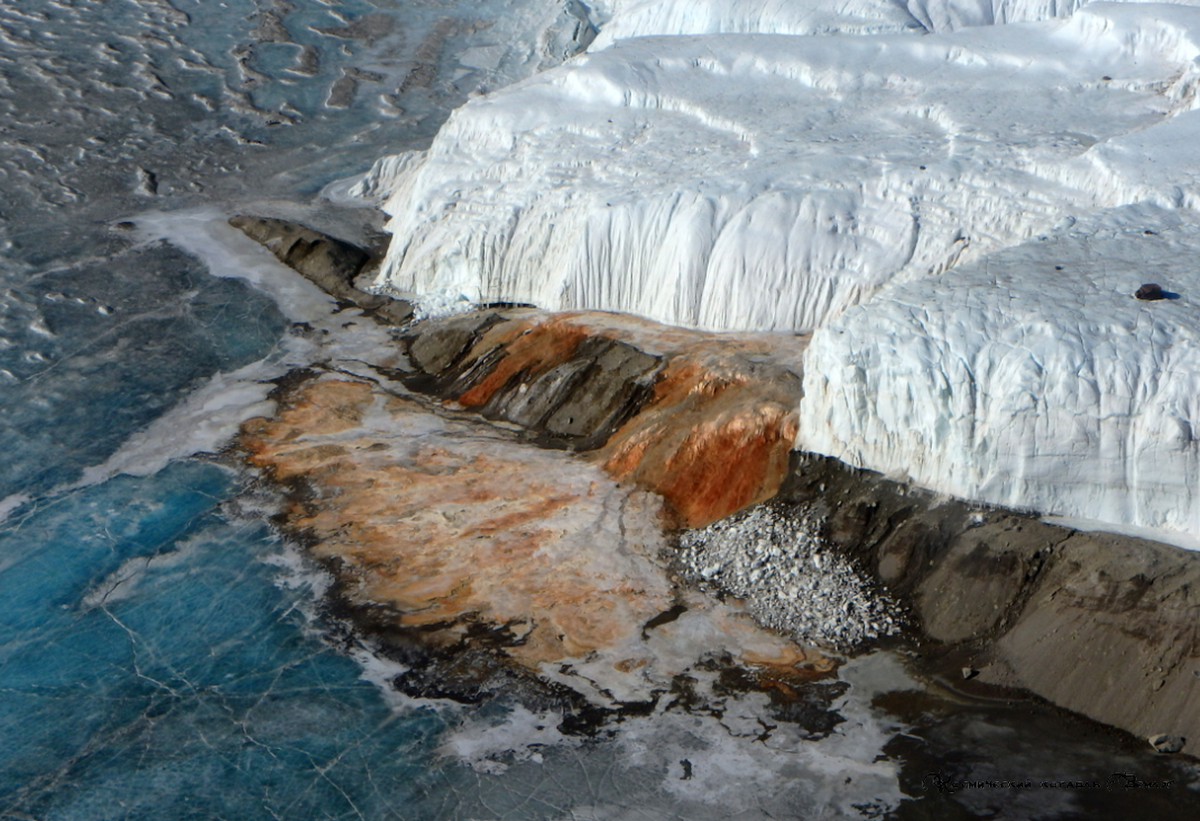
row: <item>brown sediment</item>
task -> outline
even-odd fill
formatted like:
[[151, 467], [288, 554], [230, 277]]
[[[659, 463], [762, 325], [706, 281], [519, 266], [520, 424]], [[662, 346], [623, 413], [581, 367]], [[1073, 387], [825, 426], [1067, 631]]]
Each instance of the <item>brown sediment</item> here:
[[[421, 630], [421, 641], [429, 647], [457, 647], [472, 624], [510, 631], [502, 654], [532, 672], [545, 663], [608, 655], [613, 672], [643, 676], [653, 642], [673, 625], [656, 626], [647, 637], [642, 627], [673, 606], [678, 594], [656, 557], [665, 546], [661, 526], [661, 503], [652, 495], [616, 484], [595, 466], [565, 453], [535, 449], [500, 437], [484, 424], [442, 420], [415, 402], [395, 397], [369, 382], [329, 376], [291, 382], [274, 417], [246, 421], [239, 442], [250, 462], [284, 482], [303, 482], [308, 492], [304, 501], [284, 509], [287, 529], [304, 535], [312, 555], [335, 566], [341, 594], [351, 606], [385, 608], [391, 625]], [[712, 634], [748, 668], [796, 669], [795, 675], [823, 675], [834, 664], [820, 654], [767, 633], [721, 604], [698, 602], [692, 609], [709, 622]]]
[[825, 536], [833, 546], [852, 557], [910, 606], [918, 663], [949, 686], [977, 696], [1006, 698], [1026, 693], [1144, 739], [1158, 732], [1185, 738], [1184, 752], [1196, 755], [1200, 745], [1200, 554], [1129, 536], [1076, 530], [1040, 521], [1039, 516], [946, 499], [824, 457], [794, 453], [792, 475], [781, 495], [787, 501], [814, 506], [826, 517]]

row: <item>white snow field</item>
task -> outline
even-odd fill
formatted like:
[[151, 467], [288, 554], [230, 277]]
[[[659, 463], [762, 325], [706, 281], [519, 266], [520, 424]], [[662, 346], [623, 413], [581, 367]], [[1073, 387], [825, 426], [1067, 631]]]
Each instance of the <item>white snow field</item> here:
[[[1192, 296], [1200, 289], [1200, 117], [1200, 9], [1187, 4], [978, 1], [609, 0], [590, 9], [601, 30], [587, 54], [456, 110], [428, 150], [383, 160], [361, 188], [385, 203], [394, 237], [376, 285], [418, 295], [432, 311], [469, 301], [524, 301], [551, 309], [584, 308], [629, 312], [674, 324], [713, 329], [812, 331], [797, 445], [963, 497], [1085, 519], [1200, 533], [1200, 358]], [[1142, 282], [1158, 282], [1181, 298], [1146, 304], [1131, 297]]]

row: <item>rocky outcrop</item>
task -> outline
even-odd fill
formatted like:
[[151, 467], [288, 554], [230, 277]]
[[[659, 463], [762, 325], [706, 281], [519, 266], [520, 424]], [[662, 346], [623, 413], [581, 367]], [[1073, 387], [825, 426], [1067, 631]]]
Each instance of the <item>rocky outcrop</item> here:
[[[405, 377], [407, 385], [493, 419], [518, 425], [537, 444], [592, 453], [611, 475], [660, 493], [683, 525], [697, 527], [774, 495], [787, 472], [787, 455], [795, 432], [794, 409], [799, 400], [800, 378], [793, 369], [806, 339], [789, 335], [730, 335], [695, 332], [600, 312], [551, 314], [527, 308], [499, 308], [418, 323], [406, 333], [409, 355], [416, 372]], [[777, 354], [781, 342], [787, 344], [788, 358]]]
[[1059, 706], [1144, 737], [1160, 734], [1183, 738], [1183, 751], [1196, 755], [1200, 743], [1200, 554], [1132, 537], [1078, 531], [1041, 522], [1036, 516], [949, 500], [822, 457], [796, 453], [791, 476], [780, 498], [809, 508], [825, 518], [823, 537], [853, 558], [910, 607], [913, 631], [924, 663], [951, 684], [976, 693], [1026, 690]]
[[292, 222], [272, 218], [238, 215], [229, 219], [229, 223], [269, 249], [281, 261], [339, 300], [351, 303], [386, 322], [393, 324], [403, 324], [411, 319], [414, 310], [409, 302], [382, 295], [369, 294], [355, 287], [354, 279], [372, 259], [370, 253], [357, 246]]
[[[951, 686], [983, 697], [1028, 692], [1069, 710], [1194, 755], [1200, 748], [1200, 638], [1195, 624], [1200, 586], [1200, 555], [1131, 537], [1081, 532], [1042, 522], [1039, 516], [948, 499], [824, 457], [790, 452], [800, 394], [799, 359], [807, 339], [793, 336], [706, 334], [600, 312], [549, 313], [521, 306], [495, 306], [406, 326], [400, 335], [408, 365], [373, 369], [442, 405], [437, 417], [366, 383], [325, 378], [291, 391], [276, 418], [246, 424], [241, 441], [252, 463], [300, 489], [284, 520], [322, 559], [338, 564], [343, 596], [360, 624], [372, 623], [398, 643], [446, 650], [431, 681], [465, 675], [469, 692], [513, 662], [525, 669], [596, 653], [620, 673], [644, 668], [642, 641], [670, 614], [703, 610], [698, 598], [649, 571], [615, 574], [576, 564], [583, 544], [628, 552], [630, 499], [647, 511], [649, 495], [631, 496], [631, 485], [655, 492], [674, 523], [694, 529], [778, 494], [774, 508], [794, 507], [820, 526], [813, 536], [869, 575], [908, 609], [908, 633], [919, 664]], [[535, 443], [581, 469], [596, 471], [586, 489], [513, 450], [484, 456], [477, 441], [461, 452], [412, 436], [432, 419], [461, 413], [490, 420], [518, 442]], [[819, 674], [831, 665], [726, 617], [710, 634], [738, 649], [733, 663], [782, 670], [784, 676]], [[284, 257], [314, 258], [313, 270], [337, 269], [333, 251], [312, 251], [314, 239], [285, 233], [276, 245]], [[666, 546], [642, 540], [634, 566]]]

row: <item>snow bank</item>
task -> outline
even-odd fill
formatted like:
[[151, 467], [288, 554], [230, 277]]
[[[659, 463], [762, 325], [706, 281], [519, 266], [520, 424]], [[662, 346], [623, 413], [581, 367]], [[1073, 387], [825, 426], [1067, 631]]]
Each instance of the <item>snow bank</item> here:
[[1144, 195], [1118, 165], [1091, 160], [1095, 145], [1159, 125], [1193, 105], [1200, 12], [1187, 7], [1104, 4], [1087, 8], [1066, 21], [967, 29], [949, 35], [854, 37], [727, 35], [627, 39], [455, 111], [426, 154], [397, 162], [387, 209], [394, 238], [378, 284], [423, 295], [435, 306], [457, 300], [530, 302], [549, 309], [587, 308], [630, 312], [666, 322], [712, 329], [805, 330], [820, 326], [893, 280], [912, 281], [1043, 231], [1080, 206], [1114, 204], [1113, 193]]
[[[1118, 209], [939, 276], [897, 287], [814, 334], [807, 358], [798, 447], [840, 457], [849, 463], [912, 478], [916, 483], [962, 497], [1065, 516], [1195, 533], [1200, 532], [1200, 308], [1200, 219], [1196, 214], [1143, 205]], [[1156, 282], [1179, 298], [1144, 303], [1132, 295], [1143, 282]]]
[[841, 0], [835, 3], [826, 0], [671, 0], [616, 0], [598, 6], [601, 31], [590, 47], [595, 52], [618, 40], [641, 36], [734, 33], [756, 33], [801, 35], [824, 34], [868, 34], [908, 32], [945, 32], [964, 27], [1045, 20], [1071, 16], [1087, 0]]
[[801, 0], [797, 3], [781, 0], [631, 0], [618, 0], [607, 8], [599, 33], [589, 49], [597, 52], [618, 40], [641, 36], [763, 33], [795, 35], [828, 34], [863, 34], [925, 31], [921, 22], [902, 0], [844, 0], [840, 2], [825, 0]]

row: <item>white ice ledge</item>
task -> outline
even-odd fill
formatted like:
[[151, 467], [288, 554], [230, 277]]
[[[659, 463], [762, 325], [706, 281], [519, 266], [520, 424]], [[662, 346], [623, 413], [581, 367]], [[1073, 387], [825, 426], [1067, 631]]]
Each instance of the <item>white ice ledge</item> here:
[[[1142, 206], [1119, 209], [940, 276], [895, 288], [817, 332], [808, 348], [798, 446], [960, 497], [1068, 517], [1175, 531], [1193, 537], [1200, 533], [1200, 343], [1200, 221], [1195, 214]], [[1132, 296], [1143, 282], [1155, 282], [1178, 298], [1146, 303]]]
[[1149, 187], [1109, 144], [1154, 131], [1195, 106], [1200, 10], [1182, 6], [1095, 3], [1065, 20], [963, 29], [951, 34], [814, 37], [722, 34], [631, 38], [462, 107], [451, 117], [427, 152], [394, 162], [369, 184], [387, 193], [392, 243], [378, 283], [438, 300], [526, 301], [551, 309], [587, 308], [630, 312], [670, 323], [714, 329], [805, 330], [821, 326], [890, 282], [917, 280], [1044, 231], [1079, 209], [1126, 204], [1149, 196], [1183, 203], [1194, 196], [1196, 171], [1175, 163]]

